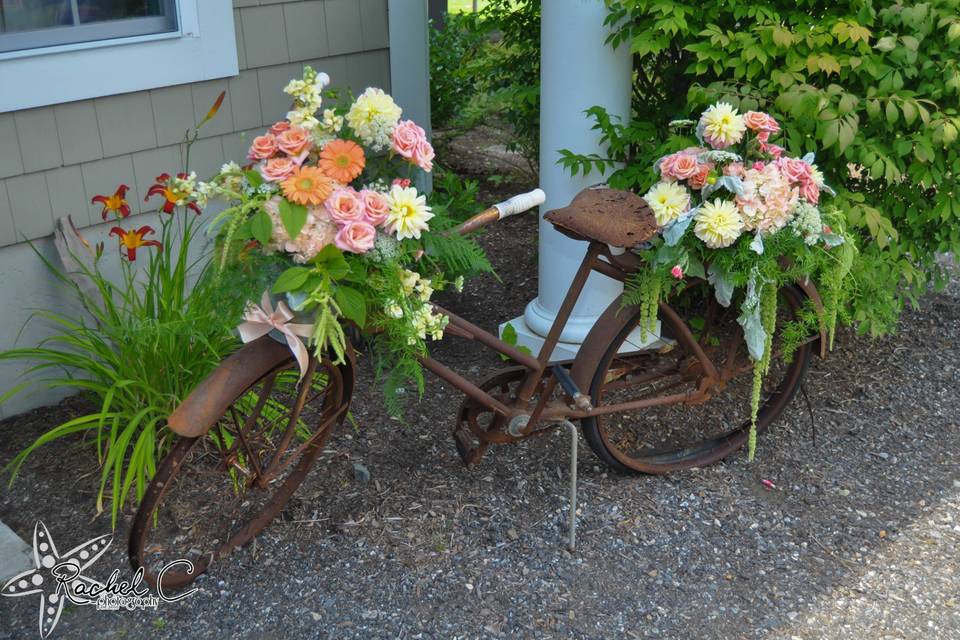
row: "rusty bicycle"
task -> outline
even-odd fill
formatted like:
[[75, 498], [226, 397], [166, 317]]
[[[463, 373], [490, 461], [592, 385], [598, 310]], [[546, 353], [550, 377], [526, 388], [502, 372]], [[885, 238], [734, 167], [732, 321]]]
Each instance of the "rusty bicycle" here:
[[[744, 446], [749, 435], [752, 368], [734, 312], [717, 303], [707, 282], [690, 277], [682, 296], [659, 303], [659, 332], [646, 342], [637, 338], [641, 310], [616, 298], [599, 317], [573, 361], [551, 361], [551, 356], [590, 274], [594, 271], [623, 282], [645, 265], [631, 250], [659, 232], [653, 215], [643, 199], [632, 193], [599, 186], [583, 190], [567, 207], [548, 212], [544, 217], [562, 233], [589, 245], [540, 352], [535, 357], [447, 310], [434, 307], [450, 319], [444, 336], [474, 341], [505, 356], [512, 363], [481, 380], [471, 381], [433, 358], [422, 357], [423, 366], [465, 394], [452, 430], [457, 450], [466, 465], [478, 464], [489, 445], [514, 443], [565, 427], [572, 433], [570, 543], [575, 544], [577, 431], [574, 420], [596, 456], [618, 471], [657, 474], [703, 466], [720, 460]], [[355, 360], [352, 349], [343, 364], [311, 356], [306, 376], [298, 385], [298, 367], [288, 346], [265, 335], [231, 354], [169, 417], [168, 424], [178, 438], [158, 467], [133, 522], [129, 542], [130, 563], [155, 585], [171, 560], [189, 558], [194, 566], [163, 573], [163, 588], [183, 587], [235, 549], [252, 541], [280, 512], [306, 476], [327, 441], [346, 417], [354, 386]], [[776, 357], [764, 383], [757, 423], [761, 432], [780, 416], [800, 386], [816, 345], [822, 357], [826, 342], [822, 333], [805, 338], [789, 359]], [[522, 195], [481, 212], [455, 229], [466, 234], [542, 203], [542, 192]], [[822, 309], [819, 294], [810, 282], [781, 288], [778, 327], [797, 316], [807, 300]], [[773, 355], [783, 347], [775, 334]]]

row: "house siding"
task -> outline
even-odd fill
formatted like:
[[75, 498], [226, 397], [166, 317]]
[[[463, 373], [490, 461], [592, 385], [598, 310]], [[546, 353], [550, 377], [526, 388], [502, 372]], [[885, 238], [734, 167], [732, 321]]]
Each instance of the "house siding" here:
[[238, 76], [0, 114], [0, 247], [51, 235], [55, 218], [71, 214], [79, 227], [100, 222], [99, 206], [89, 204], [94, 195], [111, 193], [120, 182], [132, 187], [127, 199], [136, 214], [156, 209], [156, 202], [143, 203], [145, 191], [159, 173], [181, 168], [181, 142], [186, 131], [201, 119], [220, 91], [227, 90], [227, 97], [217, 117], [201, 129], [201, 136], [191, 151], [191, 166], [203, 179], [212, 175], [226, 159], [242, 160], [250, 138], [283, 117], [290, 105], [281, 88], [307, 64], [330, 74], [334, 84], [359, 92], [369, 85], [390, 90], [390, 69], [387, 0], [234, 0], [234, 20], [240, 72]]

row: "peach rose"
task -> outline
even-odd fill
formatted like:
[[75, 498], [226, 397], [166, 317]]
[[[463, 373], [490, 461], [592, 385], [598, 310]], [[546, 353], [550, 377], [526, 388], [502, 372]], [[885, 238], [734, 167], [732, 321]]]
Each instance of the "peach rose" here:
[[420, 168], [426, 172], [432, 171], [432, 162], [435, 156], [435, 153], [433, 148], [429, 141], [423, 139], [418, 143], [413, 160]]
[[697, 174], [699, 170], [699, 163], [694, 155], [676, 154], [675, 159], [671, 166], [672, 175], [678, 179], [685, 180], [690, 178]]
[[277, 145], [281, 151], [292, 157], [300, 157], [308, 152], [312, 145], [311, 135], [306, 129], [299, 127], [292, 127], [280, 133], [276, 138]]
[[291, 176], [297, 168], [297, 164], [292, 159], [285, 157], [273, 158], [267, 160], [258, 167], [260, 173], [264, 180], [271, 182], [280, 182]]
[[399, 122], [394, 129], [392, 136], [393, 150], [398, 154], [407, 159], [414, 159], [417, 153], [418, 146], [421, 141], [426, 140], [426, 135], [424, 130], [420, 126], [409, 120], [405, 120]]
[[713, 165], [708, 163], [698, 165], [697, 173], [689, 178], [688, 183], [689, 186], [694, 189], [701, 189], [706, 185], [706, 181], [709, 174], [713, 170]]
[[779, 125], [775, 119], [768, 114], [762, 112], [750, 111], [744, 115], [744, 124], [751, 130], [759, 132], [775, 133], [780, 130]]
[[335, 243], [337, 247], [344, 251], [360, 254], [364, 253], [371, 249], [374, 245], [376, 233], [374, 226], [364, 221], [352, 221], [342, 225], [335, 238]]
[[351, 222], [359, 222], [364, 220], [365, 214], [363, 203], [359, 195], [354, 189], [348, 187], [335, 189], [325, 203], [326, 209], [333, 220], [340, 224], [345, 224]]
[[290, 123], [286, 121], [279, 121], [269, 128], [269, 132], [275, 136], [279, 135], [285, 131], [289, 130], [291, 127]]
[[375, 226], [381, 226], [384, 222], [390, 210], [390, 204], [385, 195], [373, 190], [361, 190], [360, 196], [364, 209], [366, 221]]
[[278, 151], [277, 140], [272, 134], [266, 134], [254, 138], [247, 154], [248, 159], [253, 160], [263, 160], [271, 157]]

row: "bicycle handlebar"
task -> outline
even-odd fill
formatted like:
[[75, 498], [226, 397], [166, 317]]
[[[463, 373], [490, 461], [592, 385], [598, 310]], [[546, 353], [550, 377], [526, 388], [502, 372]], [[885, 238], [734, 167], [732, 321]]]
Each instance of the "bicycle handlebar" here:
[[463, 235], [473, 232], [489, 224], [526, 211], [538, 206], [545, 201], [545, 193], [540, 189], [536, 189], [530, 192], [513, 196], [507, 200], [493, 206], [467, 220], [452, 230], [452, 233]]
[[543, 204], [546, 196], [544, 191], [538, 188], [527, 193], [516, 195], [503, 202], [494, 205], [494, 208], [498, 210], [500, 219], [519, 214]]

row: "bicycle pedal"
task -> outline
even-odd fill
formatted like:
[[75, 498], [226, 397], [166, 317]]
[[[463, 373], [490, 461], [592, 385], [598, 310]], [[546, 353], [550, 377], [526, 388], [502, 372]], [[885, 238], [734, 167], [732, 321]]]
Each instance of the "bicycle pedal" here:
[[466, 466], [470, 467], [479, 463], [483, 456], [487, 448], [487, 444], [478, 442], [473, 435], [466, 430], [457, 428], [453, 433], [456, 448], [459, 455]]

